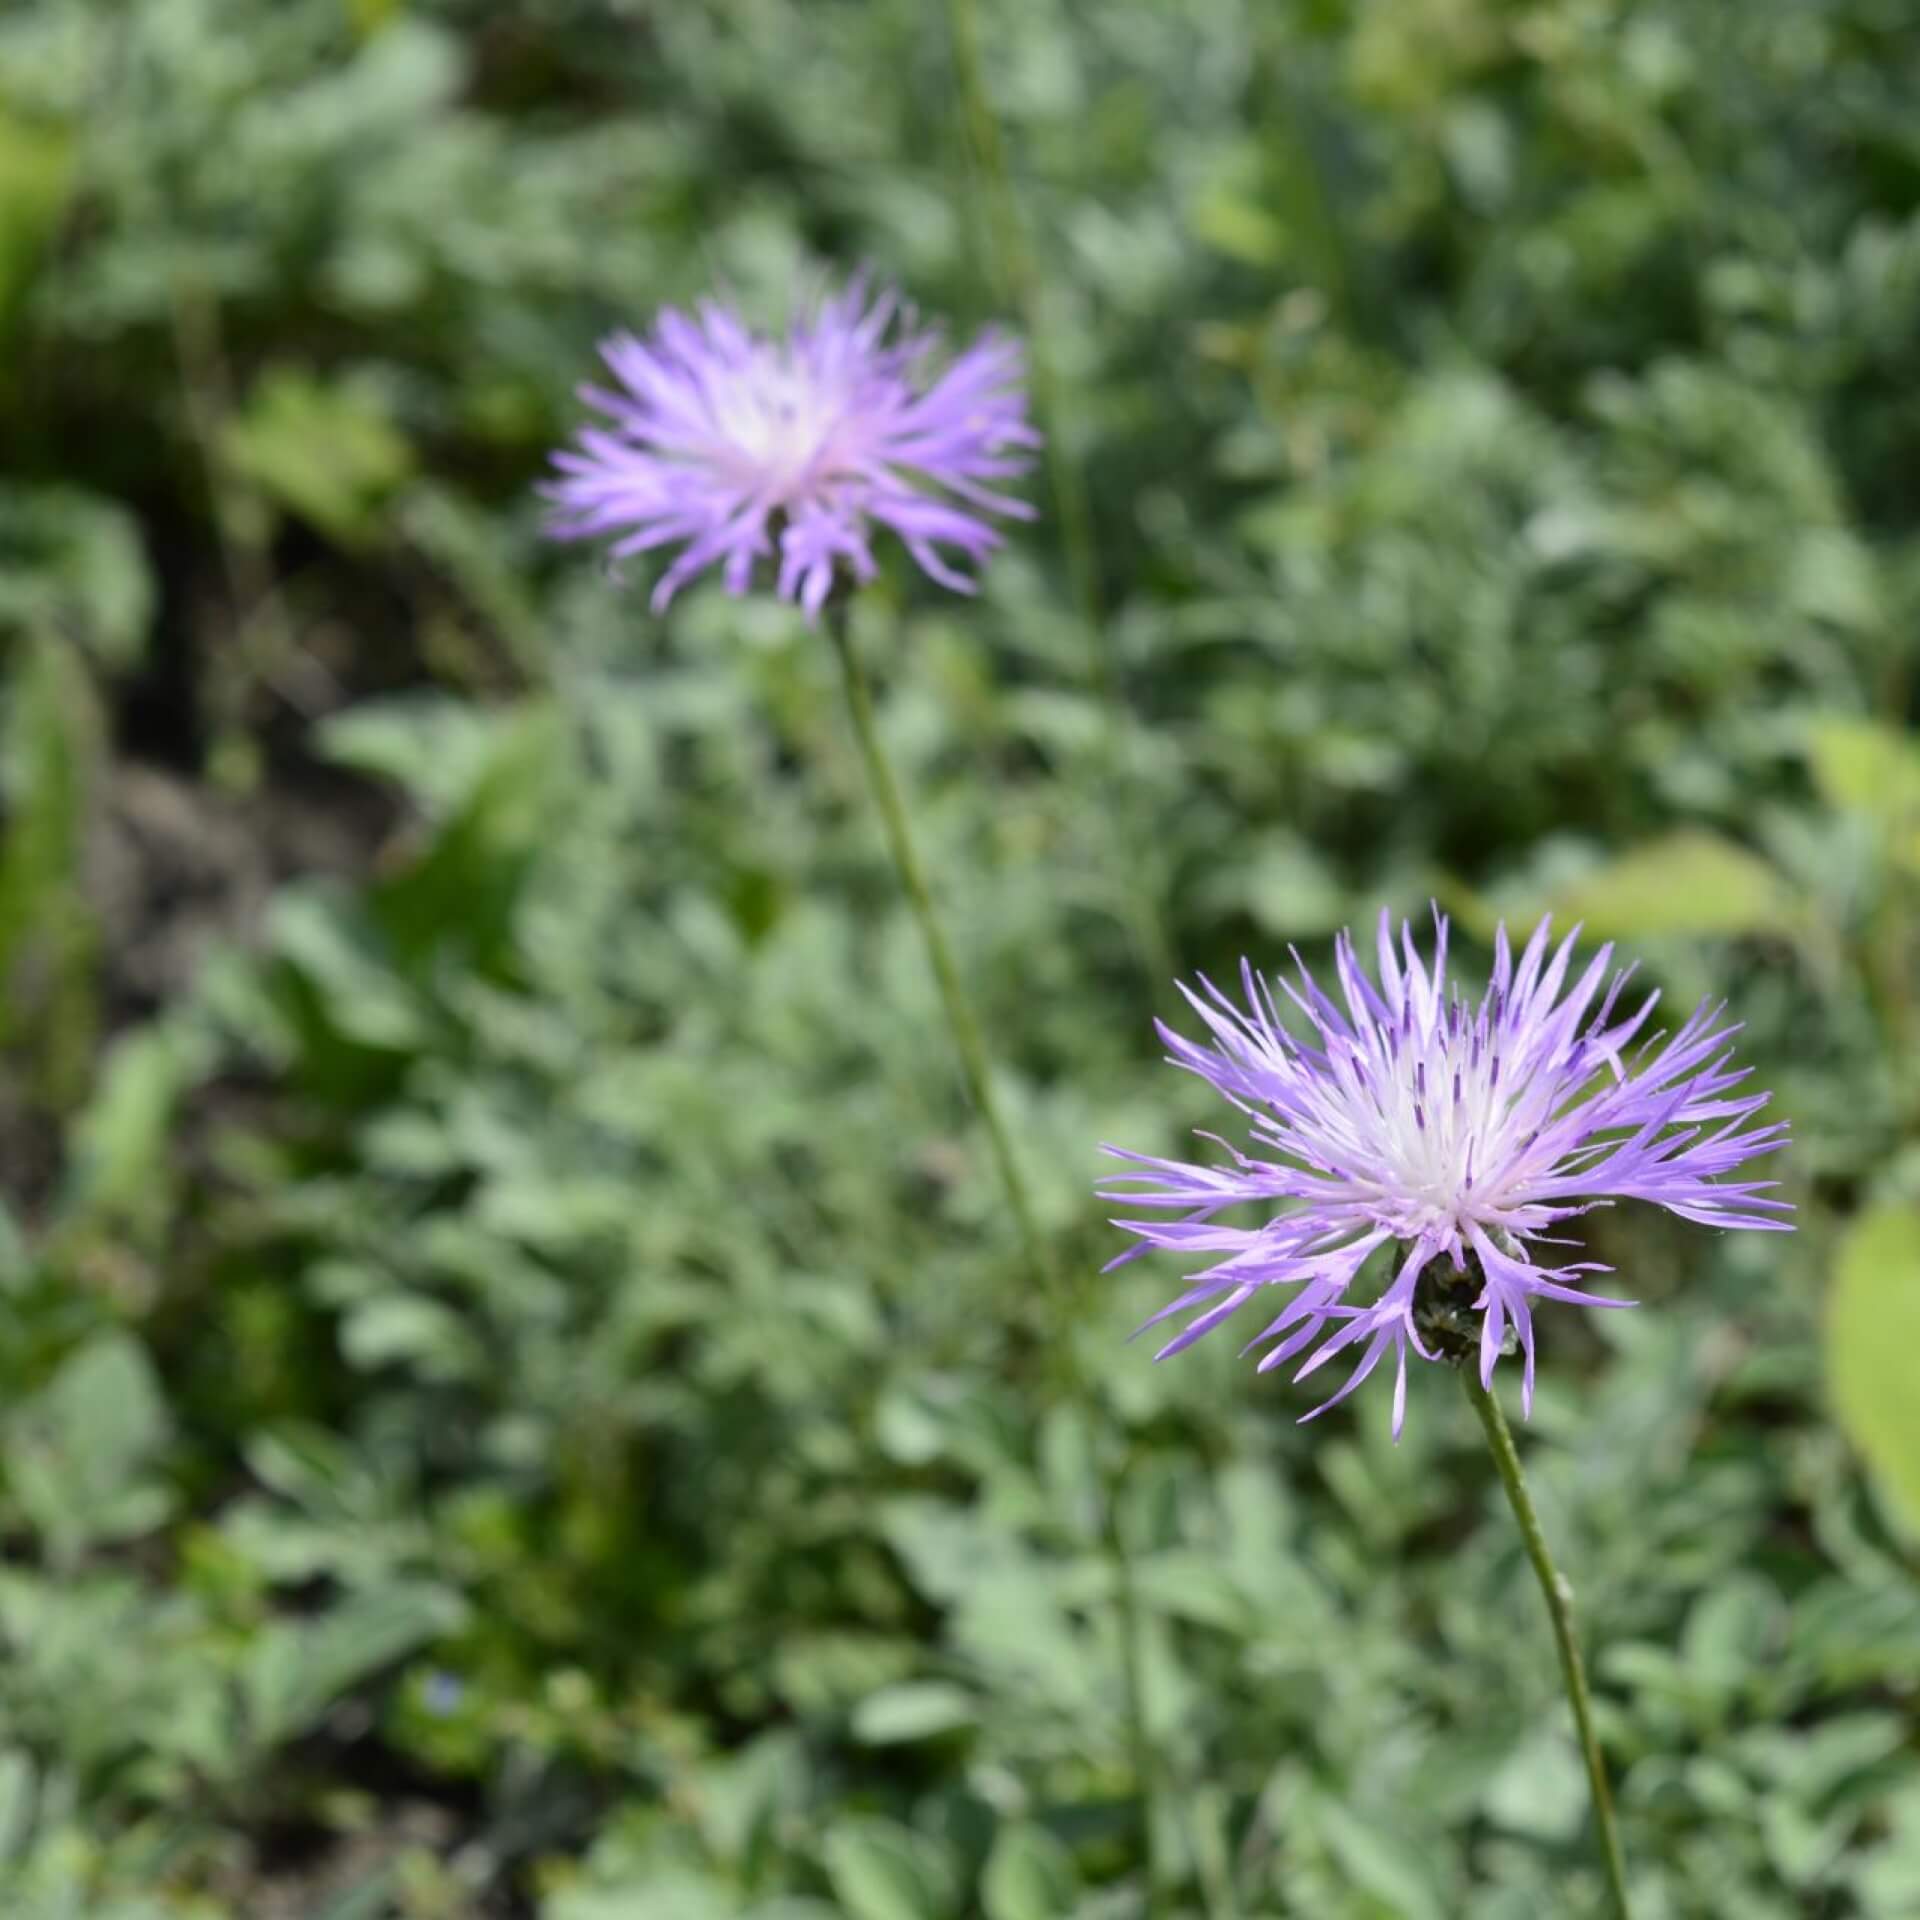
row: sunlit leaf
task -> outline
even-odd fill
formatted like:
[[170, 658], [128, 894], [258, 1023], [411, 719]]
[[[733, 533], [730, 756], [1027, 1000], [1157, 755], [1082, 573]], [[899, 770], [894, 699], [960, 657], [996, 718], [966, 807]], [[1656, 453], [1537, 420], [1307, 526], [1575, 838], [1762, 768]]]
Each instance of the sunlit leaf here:
[[1889, 848], [1905, 865], [1920, 871], [1920, 741], [1902, 730], [1872, 720], [1835, 718], [1821, 721], [1809, 732], [1808, 751], [1815, 782], [1830, 806], [1872, 819], [1887, 836]]
[[[8, 336], [19, 302], [66, 205], [73, 168], [74, 138], [64, 126], [23, 118], [0, 105], [0, 341]], [[8, 379], [10, 370], [0, 370], [0, 383]]]
[[1909, 1359], [1920, 1339], [1920, 1210], [1889, 1206], [1857, 1220], [1841, 1242], [1834, 1264], [1826, 1314], [1827, 1376], [1836, 1416], [1909, 1523], [1920, 1529], [1920, 1395], [1915, 1395]]
[[972, 1724], [977, 1717], [977, 1702], [963, 1689], [941, 1681], [907, 1682], [881, 1689], [860, 1702], [852, 1717], [852, 1734], [863, 1743], [876, 1746], [912, 1742], [932, 1738]]
[[1555, 899], [1556, 918], [1563, 924], [1582, 923], [1595, 938], [1740, 935], [1782, 931], [1793, 925], [1797, 907], [1789, 884], [1766, 860], [1705, 829], [1684, 829], [1624, 852]]

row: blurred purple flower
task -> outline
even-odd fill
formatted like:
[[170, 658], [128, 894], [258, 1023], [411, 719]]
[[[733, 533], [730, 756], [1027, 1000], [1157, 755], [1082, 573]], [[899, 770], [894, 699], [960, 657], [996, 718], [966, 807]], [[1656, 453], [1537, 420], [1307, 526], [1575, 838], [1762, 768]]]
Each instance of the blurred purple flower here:
[[995, 485], [1023, 473], [1040, 438], [1028, 420], [1019, 345], [990, 331], [943, 367], [937, 334], [917, 326], [895, 292], [856, 278], [841, 294], [821, 298], [780, 337], [756, 336], [724, 302], [704, 301], [691, 316], [667, 309], [646, 339], [620, 332], [601, 345], [616, 387], [582, 387], [580, 397], [606, 417], [553, 457], [558, 476], [542, 489], [555, 506], [550, 531], [563, 540], [610, 535], [615, 559], [659, 548], [679, 548], [652, 591], [657, 613], [690, 578], [717, 564], [730, 594], [747, 593], [758, 560], [778, 554], [776, 591], [816, 617], [843, 563], [861, 581], [876, 571], [869, 540], [875, 523], [894, 531], [925, 574], [959, 593], [975, 590], [968, 572], [1002, 543], [988, 516], [1030, 517], [1032, 509]]
[[[1335, 940], [1338, 1006], [1299, 963], [1299, 987], [1242, 968], [1243, 1008], [1206, 981], [1182, 992], [1214, 1038], [1207, 1046], [1159, 1026], [1173, 1062], [1201, 1076], [1250, 1118], [1254, 1158], [1221, 1140], [1229, 1164], [1202, 1166], [1105, 1148], [1141, 1170], [1103, 1182], [1104, 1195], [1172, 1217], [1114, 1221], [1141, 1241], [1112, 1265], [1152, 1249], [1222, 1256], [1147, 1325], [1201, 1308], [1156, 1357], [1181, 1351], [1268, 1286], [1299, 1289], [1245, 1351], [1271, 1341], [1261, 1372], [1307, 1352], [1296, 1380], [1351, 1351], [1358, 1364], [1319, 1412], [1350, 1394], [1391, 1351], [1396, 1364], [1393, 1434], [1404, 1422], [1408, 1347], [1427, 1360], [1476, 1354], [1484, 1386], [1512, 1328], [1524, 1353], [1523, 1406], [1532, 1411], [1535, 1302], [1628, 1306], [1584, 1291], [1580, 1276], [1608, 1270], [1592, 1262], [1535, 1266], [1530, 1248], [1558, 1222], [1618, 1199], [1641, 1199], [1712, 1227], [1787, 1230], [1787, 1204], [1764, 1195], [1776, 1183], [1717, 1178], [1785, 1143], [1785, 1124], [1749, 1125], [1769, 1096], [1739, 1092], [1723, 1007], [1703, 1005], [1673, 1033], [1652, 1033], [1628, 1056], [1658, 997], [1615, 1019], [1631, 968], [1608, 975], [1609, 945], [1567, 986], [1577, 929], [1552, 950], [1544, 921], [1515, 961], [1503, 926], [1497, 933], [1491, 985], [1475, 1007], [1446, 978], [1447, 921], [1436, 912], [1435, 960], [1424, 968], [1404, 923], [1397, 949], [1385, 911], [1378, 928], [1377, 981], [1363, 969], [1349, 933]], [[1376, 1300], [1358, 1304], [1347, 1297], [1365, 1263], [1386, 1246], [1395, 1264]], [[1215, 1224], [1228, 1207], [1280, 1202], [1284, 1209], [1253, 1228]], [[1305, 1038], [1283, 1028], [1275, 983], [1309, 1032]]]

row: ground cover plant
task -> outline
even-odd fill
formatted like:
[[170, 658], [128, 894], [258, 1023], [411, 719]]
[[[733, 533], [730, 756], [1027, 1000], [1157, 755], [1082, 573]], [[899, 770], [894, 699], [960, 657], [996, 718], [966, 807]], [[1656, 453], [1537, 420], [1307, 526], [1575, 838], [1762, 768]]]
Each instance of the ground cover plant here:
[[[1794, 1144], [1777, 1162], [1795, 1233], [1720, 1233], [1623, 1206], [1581, 1224], [1632, 1312], [1548, 1307], [1525, 1462], [1579, 1610], [1637, 1915], [1891, 1920], [1920, 1908], [1920, 1440], [1907, 1360], [1920, 1310], [1920, 750], [1913, 665], [1920, 604], [1920, 39], [1905, 1], [1196, 1], [679, 0], [674, 6], [555, 0], [27, 0], [0, 19], [0, 1913], [69, 1918], [1092, 1920], [1533, 1920], [1604, 1912], [1580, 1762], [1537, 1597], [1459, 1384], [1415, 1368], [1402, 1438], [1372, 1388], [1302, 1430], [1297, 1393], [1213, 1336], [1161, 1367], [1126, 1337], [1172, 1294], [1148, 1260], [1115, 1271], [1098, 1142], [1190, 1159], [1218, 1100], [1158, 1058], [1173, 977], [1328, 954], [1338, 928], [1443, 908], [1465, 982], [1544, 912], [1631, 949], [1676, 1014], [1723, 997]], [[831, 637], [800, 609], [692, 579], [655, 615], [657, 570], [550, 541], [540, 486], [604, 336], [721, 286], [754, 326], [780, 325], [793, 286], [868, 268], [965, 343], [995, 324], [1031, 339], [1044, 453], [971, 601], [889, 552], [846, 613], [1061, 1295], [1036, 1285], [868, 796]]]

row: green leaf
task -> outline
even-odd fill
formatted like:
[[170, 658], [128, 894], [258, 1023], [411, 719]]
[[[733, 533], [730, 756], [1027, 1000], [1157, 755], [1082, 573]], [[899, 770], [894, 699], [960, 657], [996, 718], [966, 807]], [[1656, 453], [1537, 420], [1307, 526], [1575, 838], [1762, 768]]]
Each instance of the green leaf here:
[[822, 1850], [825, 1869], [834, 1891], [851, 1920], [937, 1920], [953, 1911], [955, 1889], [943, 1855], [927, 1838], [879, 1818], [853, 1817], [839, 1821], [827, 1833]]
[[432, 818], [445, 817], [469, 797], [517, 717], [512, 711], [501, 713], [441, 694], [412, 693], [365, 701], [323, 720], [316, 731], [320, 749], [331, 761], [369, 775], [393, 781]]
[[13, 1490], [56, 1559], [69, 1564], [90, 1546], [135, 1537], [163, 1521], [171, 1504], [166, 1492], [144, 1476], [168, 1438], [171, 1424], [158, 1377], [143, 1344], [118, 1330], [101, 1334], [71, 1355], [43, 1390], [17, 1410], [8, 1426], [8, 1470]]
[[1554, 902], [1555, 916], [1582, 923], [1594, 937], [1627, 939], [1666, 936], [1730, 936], [1785, 930], [1797, 919], [1796, 901], [1784, 878], [1765, 860], [1709, 831], [1683, 829], [1625, 852], [1560, 895]]
[[74, 141], [68, 130], [55, 124], [30, 120], [0, 108], [0, 341], [6, 338], [32, 276], [61, 217], [72, 178]]
[[1078, 1876], [1070, 1853], [1051, 1832], [1030, 1822], [1012, 1822], [999, 1828], [981, 1878], [981, 1901], [986, 1920], [1058, 1920], [1071, 1910], [1079, 1891]]
[[1340, 1803], [1322, 1799], [1317, 1805], [1317, 1825], [1342, 1869], [1359, 1888], [1379, 1899], [1401, 1920], [1442, 1920], [1447, 1910], [1424, 1854], [1410, 1839], [1356, 1813]]
[[565, 732], [559, 713], [549, 703], [535, 701], [524, 704], [500, 730], [464, 801], [452, 813], [423, 857], [380, 890], [377, 912], [398, 953], [417, 969], [439, 956], [457, 952], [482, 969], [500, 959], [530, 864], [554, 832]]
[[382, 508], [413, 471], [413, 454], [380, 405], [363, 389], [324, 382], [304, 370], [278, 367], [261, 376], [244, 413], [226, 425], [220, 452], [232, 470], [279, 504], [344, 546], [368, 545], [378, 532]]
[[975, 1698], [959, 1686], [937, 1681], [915, 1681], [886, 1687], [862, 1700], [851, 1716], [853, 1737], [867, 1745], [899, 1744], [930, 1738], [973, 1724], [979, 1715]]
[[733, 1920], [740, 1910], [733, 1892], [707, 1876], [672, 1868], [650, 1873], [646, 1879], [613, 1888], [565, 1889], [541, 1909], [547, 1920]]
[[63, 1219], [119, 1224], [150, 1242], [163, 1228], [172, 1195], [167, 1162], [178, 1103], [203, 1063], [185, 1035], [173, 1027], [157, 1026], [130, 1032], [116, 1041], [105, 1062], [95, 1093], [73, 1123], [74, 1152], [62, 1208]]
[[120, 670], [139, 664], [155, 606], [155, 587], [135, 519], [124, 508], [94, 495], [66, 487], [0, 488], [0, 630], [11, 627], [77, 639], [102, 666]]
[[1914, 1392], [1911, 1358], [1920, 1348], [1920, 1210], [1897, 1205], [1869, 1213], [1854, 1223], [1842, 1240], [1836, 1256], [1826, 1315], [1827, 1379], [1836, 1417], [1909, 1524], [1920, 1530], [1920, 1396]]
[[780, 1728], [759, 1736], [742, 1749], [701, 1769], [697, 1797], [700, 1834], [716, 1857], [735, 1869], [748, 1870], [760, 1844], [780, 1823], [804, 1812], [812, 1784], [808, 1748], [805, 1739], [794, 1729]]
[[327, 1022], [342, 1038], [366, 1047], [406, 1052], [424, 1040], [424, 1010], [393, 969], [375, 928], [367, 924], [356, 903], [318, 885], [287, 891], [272, 905], [267, 938], [273, 951], [312, 994]]
[[341, 1352], [352, 1365], [365, 1371], [396, 1364], [409, 1366], [427, 1381], [450, 1382], [483, 1374], [485, 1361], [465, 1320], [447, 1303], [420, 1294], [388, 1293], [355, 1307], [343, 1320], [340, 1333]]
[[1682, 1656], [1693, 1680], [1704, 1690], [1730, 1698], [1736, 1696], [1755, 1672], [1762, 1671], [1784, 1641], [1786, 1608], [1779, 1592], [1759, 1574], [1730, 1574], [1718, 1585], [1702, 1595], [1690, 1610], [1682, 1641]]
[[1920, 747], [1908, 733], [1872, 720], [1831, 719], [1817, 723], [1808, 737], [1808, 754], [1814, 781], [1825, 801], [1838, 811], [1857, 813], [1877, 823], [1887, 835], [1893, 856], [1902, 864], [1920, 872]]
[[44, 634], [32, 640], [14, 682], [6, 743], [8, 826], [0, 852], [0, 1038], [31, 1021], [31, 1037], [48, 1081], [48, 1097], [61, 1106], [78, 1097], [94, 1038], [92, 917], [75, 885], [88, 805], [91, 771], [99, 746], [100, 716], [83, 667], [67, 642]]
[[32, 1829], [36, 1794], [36, 1774], [31, 1759], [17, 1747], [0, 1748], [0, 1865], [14, 1857], [25, 1844]]
[[275, 1621], [251, 1642], [241, 1681], [249, 1736], [257, 1747], [271, 1746], [307, 1731], [342, 1697], [392, 1662], [461, 1625], [464, 1610], [459, 1600], [441, 1587], [409, 1583], [350, 1597], [319, 1619]]
[[1580, 1754], [1572, 1738], [1556, 1728], [1544, 1728], [1518, 1745], [1490, 1782], [1483, 1800], [1488, 1816], [1507, 1830], [1549, 1841], [1569, 1841], [1580, 1829], [1587, 1815], [1588, 1787]]

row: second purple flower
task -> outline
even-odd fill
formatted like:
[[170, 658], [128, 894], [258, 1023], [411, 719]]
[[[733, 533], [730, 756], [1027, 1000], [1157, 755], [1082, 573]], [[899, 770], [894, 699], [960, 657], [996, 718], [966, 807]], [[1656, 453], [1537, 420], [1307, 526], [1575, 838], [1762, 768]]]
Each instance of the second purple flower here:
[[759, 561], [774, 561], [776, 592], [817, 616], [843, 566], [857, 581], [874, 575], [873, 529], [890, 530], [925, 574], [956, 592], [974, 591], [971, 571], [1000, 544], [994, 516], [1031, 517], [1031, 508], [1001, 488], [1026, 470], [1040, 437], [1028, 418], [1021, 349], [1011, 338], [991, 331], [944, 363], [937, 335], [917, 325], [894, 292], [857, 279], [839, 294], [821, 298], [780, 337], [756, 334], [722, 301], [704, 301], [691, 315], [665, 310], [646, 337], [617, 333], [601, 346], [613, 385], [582, 388], [581, 397], [605, 417], [554, 458], [552, 531], [560, 538], [610, 537], [613, 557], [677, 548], [652, 591], [657, 612], [695, 575], [717, 565], [729, 593], [747, 593]]

